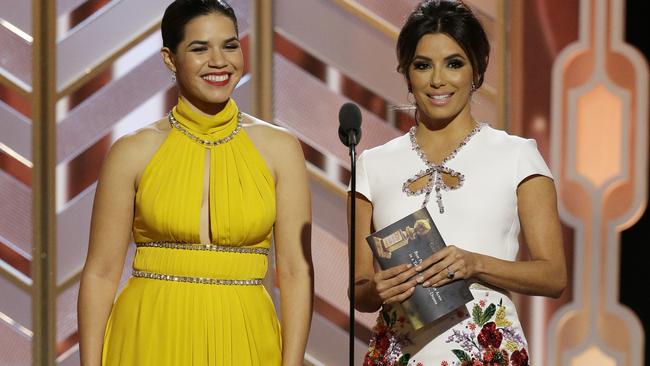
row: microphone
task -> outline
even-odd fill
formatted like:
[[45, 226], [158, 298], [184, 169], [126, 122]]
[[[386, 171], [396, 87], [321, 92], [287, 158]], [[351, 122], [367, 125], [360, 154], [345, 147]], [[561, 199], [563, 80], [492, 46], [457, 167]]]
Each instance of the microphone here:
[[362, 118], [360, 109], [356, 104], [349, 102], [342, 105], [339, 112], [339, 118], [340, 126], [338, 130], [338, 134], [340, 139], [343, 144], [349, 147], [357, 146], [361, 138], [361, 122]]
[[355, 272], [355, 262], [356, 208], [355, 199], [356, 185], [356, 146], [359, 142], [361, 138], [361, 122], [362, 118], [360, 109], [356, 104], [349, 102], [342, 105], [339, 112], [339, 119], [340, 125], [338, 130], [338, 134], [341, 141], [349, 150], [351, 174], [350, 181], [351, 201], [350, 199], [349, 252], [349, 295], [350, 299], [349, 308], [349, 364], [354, 365], [355, 317], [355, 290], [354, 286]]

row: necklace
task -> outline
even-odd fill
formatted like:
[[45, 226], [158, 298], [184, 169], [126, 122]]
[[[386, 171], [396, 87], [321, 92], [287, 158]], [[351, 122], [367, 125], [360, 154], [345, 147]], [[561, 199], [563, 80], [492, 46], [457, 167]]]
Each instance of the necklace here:
[[183, 127], [181, 123], [177, 121], [173, 115], [172, 110], [168, 114], [168, 119], [171, 125], [192, 140], [207, 147], [220, 145], [229, 141], [241, 130], [242, 126], [242, 116], [241, 112], [238, 113], [237, 120], [237, 125], [235, 129], [227, 136], [221, 139], [216, 140], [212, 141], [203, 139], [193, 134], [185, 128]]
[[[402, 191], [409, 196], [419, 195], [424, 193], [425, 197], [421, 207], [425, 207], [428, 204], [431, 193], [435, 190], [436, 194], [436, 200], [440, 214], [444, 213], [441, 191], [444, 190], [448, 191], [458, 189], [463, 185], [465, 178], [464, 174], [456, 171], [444, 165], [456, 156], [459, 151], [469, 142], [471, 138], [479, 132], [486, 123], [478, 123], [472, 130], [461, 142], [458, 146], [437, 165], [428, 161], [423, 151], [416, 140], [415, 134], [417, 130], [417, 125], [413, 127], [409, 130], [409, 136], [412, 148], [427, 167], [428, 169], [422, 170], [403, 184]], [[410, 185], [416, 181], [429, 175], [427, 183], [421, 188], [417, 190], [411, 190]], [[448, 186], [441, 177], [443, 173], [447, 174], [458, 179], [458, 184], [454, 186]]]

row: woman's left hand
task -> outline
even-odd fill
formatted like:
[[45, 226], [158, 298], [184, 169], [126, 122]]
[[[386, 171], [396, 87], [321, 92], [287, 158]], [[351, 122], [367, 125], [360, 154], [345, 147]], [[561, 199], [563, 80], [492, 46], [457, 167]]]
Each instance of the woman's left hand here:
[[425, 287], [438, 287], [458, 279], [467, 279], [475, 276], [478, 270], [479, 260], [479, 255], [475, 253], [463, 250], [453, 245], [449, 245], [424, 260], [414, 268], [420, 273], [416, 277], [417, 282], [421, 284]]

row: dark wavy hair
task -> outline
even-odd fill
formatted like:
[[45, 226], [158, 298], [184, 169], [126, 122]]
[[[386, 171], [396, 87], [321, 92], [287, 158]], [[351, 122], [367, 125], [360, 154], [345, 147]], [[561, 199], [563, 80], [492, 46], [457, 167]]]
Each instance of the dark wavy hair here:
[[237, 19], [234, 10], [229, 4], [222, 0], [176, 0], [167, 7], [164, 13], [161, 24], [161, 30], [163, 42], [163, 46], [169, 48], [174, 54], [178, 46], [185, 36], [185, 27], [188, 22], [199, 16], [217, 13], [224, 15], [233, 21], [238, 36], [238, 30]]
[[469, 8], [459, 0], [427, 0], [421, 2], [414, 11], [410, 14], [400, 32], [396, 48], [398, 63], [397, 71], [401, 73], [409, 82], [408, 71], [415, 55], [417, 44], [425, 34], [445, 33], [456, 41], [469, 57], [473, 70], [473, 82], [475, 88], [479, 88], [483, 82], [489, 59], [490, 47], [487, 36], [480, 22]]

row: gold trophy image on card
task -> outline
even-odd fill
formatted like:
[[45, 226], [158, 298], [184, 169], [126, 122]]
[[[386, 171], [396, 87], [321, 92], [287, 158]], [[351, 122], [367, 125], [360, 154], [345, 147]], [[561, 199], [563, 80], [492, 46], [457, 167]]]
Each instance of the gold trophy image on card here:
[[431, 223], [426, 219], [419, 219], [414, 223], [413, 227], [407, 226], [403, 229], [399, 229], [391, 233], [387, 236], [383, 238], [372, 236], [378, 257], [379, 256], [383, 258], [390, 259], [392, 255], [392, 252], [408, 244], [409, 240], [415, 239], [419, 236], [423, 236], [429, 233], [431, 229]]

